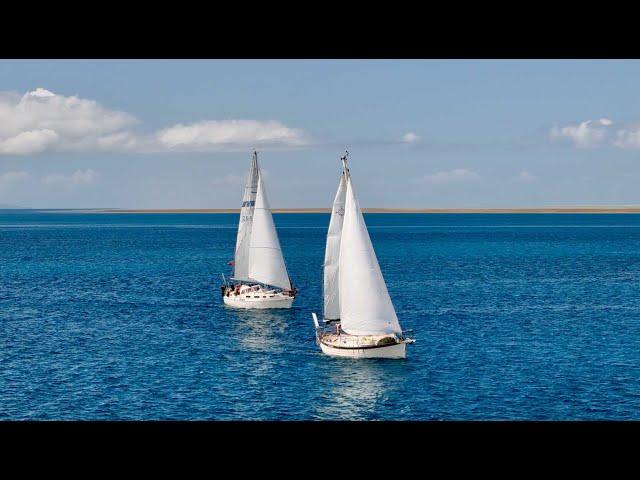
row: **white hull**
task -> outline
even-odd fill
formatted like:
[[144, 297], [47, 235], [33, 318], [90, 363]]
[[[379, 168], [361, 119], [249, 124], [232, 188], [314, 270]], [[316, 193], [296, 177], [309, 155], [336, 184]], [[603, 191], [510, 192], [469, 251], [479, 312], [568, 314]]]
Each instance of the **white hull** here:
[[291, 308], [293, 302], [295, 297], [284, 293], [272, 290], [265, 290], [257, 286], [255, 287], [243, 287], [242, 292], [236, 295], [232, 288], [227, 296], [226, 291], [223, 297], [224, 304], [233, 308], [252, 309], [263, 309], [286, 308]]
[[294, 298], [290, 297], [274, 299], [248, 299], [227, 297], [223, 297], [224, 303], [225, 305], [236, 308], [251, 309], [262, 309], [285, 308], [291, 308]]
[[414, 343], [414, 340], [387, 334], [377, 335], [349, 335], [342, 331], [339, 323], [335, 323], [330, 327], [324, 328], [333, 328], [334, 332], [323, 330], [320, 326], [316, 315], [312, 312], [312, 316], [316, 329], [316, 339], [321, 348], [322, 352], [330, 356], [356, 358], [389, 358], [402, 359], [406, 358], [406, 343]]
[[381, 347], [367, 348], [338, 348], [330, 346], [320, 341], [320, 345], [322, 352], [328, 355], [338, 357], [361, 358], [379, 358], [404, 359], [406, 356], [405, 348], [407, 344], [403, 343]]

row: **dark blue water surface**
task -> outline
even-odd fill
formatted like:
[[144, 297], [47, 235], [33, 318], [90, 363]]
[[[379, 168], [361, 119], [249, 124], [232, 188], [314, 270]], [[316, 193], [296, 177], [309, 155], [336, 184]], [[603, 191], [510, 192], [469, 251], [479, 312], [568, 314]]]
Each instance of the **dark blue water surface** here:
[[367, 214], [366, 221], [402, 327], [413, 330], [417, 342], [409, 347], [407, 360], [348, 360], [323, 356], [315, 344], [311, 311], [321, 312], [321, 271], [328, 214], [275, 214], [275, 218], [290, 274], [300, 291], [291, 311], [236, 311], [223, 307], [219, 293], [220, 273], [229, 271], [236, 235], [237, 214], [95, 214], [59, 212], [0, 211], [0, 419], [640, 419], [640, 215], [492, 214]]

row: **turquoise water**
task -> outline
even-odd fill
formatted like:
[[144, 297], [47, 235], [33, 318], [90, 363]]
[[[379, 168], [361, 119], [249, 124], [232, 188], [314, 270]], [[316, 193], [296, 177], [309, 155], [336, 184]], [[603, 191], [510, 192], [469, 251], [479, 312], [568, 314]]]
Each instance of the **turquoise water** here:
[[502, 214], [373, 214], [364, 215], [402, 327], [412, 330], [417, 342], [409, 347], [407, 360], [347, 360], [323, 356], [315, 344], [311, 311], [321, 312], [321, 270], [328, 214], [275, 214], [275, 219], [291, 277], [300, 291], [291, 311], [236, 311], [223, 307], [219, 293], [220, 273], [228, 273], [235, 241], [237, 214], [96, 214], [57, 212], [0, 211], [0, 419], [640, 419], [640, 215]]

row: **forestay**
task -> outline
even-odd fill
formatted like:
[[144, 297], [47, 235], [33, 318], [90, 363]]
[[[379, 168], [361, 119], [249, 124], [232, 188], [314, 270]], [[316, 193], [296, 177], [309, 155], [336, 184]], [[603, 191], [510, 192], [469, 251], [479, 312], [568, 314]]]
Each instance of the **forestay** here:
[[339, 296], [341, 327], [346, 333], [353, 335], [367, 335], [401, 333], [401, 329], [374, 251], [353, 187], [350, 176], [347, 180], [346, 190], [345, 211], [340, 245], [339, 268]]
[[258, 181], [255, 208], [253, 214], [253, 222], [249, 252], [249, 276], [250, 280], [284, 289], [290, 289], [291, 286], [267, 197], [265, 190], [263, 178], [260, 171], [258, 171]]

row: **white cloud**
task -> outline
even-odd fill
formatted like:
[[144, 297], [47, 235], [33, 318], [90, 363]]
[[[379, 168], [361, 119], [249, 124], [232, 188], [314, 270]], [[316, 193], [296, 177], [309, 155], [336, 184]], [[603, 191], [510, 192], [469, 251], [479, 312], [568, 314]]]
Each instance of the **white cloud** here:
[[594, 147], [606, 144], [623, 149], [640, 149], [640, 124], [632, 124], [625, 126], [621, 126], [616, 129], [612, 128], [613, 122], [606, 118], [602, 118], [594, 121], [586, 121], [576, 125], [569, 125], [562, 127], [554, 127], [550, 134], [552, 139], [564, 138], [572, 141], [577, 148], [585, 148]]
[[54, 145], [59, 140], [59, 136], [55, 131], [48, 129], [42, 129], [38, 130], [32, 130], [19, 133], [12, 137], [4, 139], [0, 139], [0, 154], [26, 155], [41, 152]]
[[245, 181], [245, 177], [240, 175], [228, 174], [225, 176], [213, 179], [211, 183], [214, 185], [244, 185]]
[[110, 151], [138, 153], [208, 151], [247, 149], [253, 147], [297, 147], [309, 144], [309, 137], [300, 129], [289, 127], [276, 120], [263, 121], [253, 120], [205, 120], [193, 123], [175, 125], [147, 134], [140, 134], [131, 129], [139, 122], [134, 116], [126, 112], [107, 109], [95, 101], [72, 96], [56, 94], [43, 88], [38, 88], [21, 96], [14, 92], [0, 92], [0, 155], [29, 155], [48, 151], [71, 152], [105, 152]]
[[605, 117], [595, 121], [589, 120], [576, 124], [571, 124], [561, 127], [555, 126], [551, 129], [550, 134], [551, 139], [565, 139], [570, 141], [578, 148], [588, 148], [595, 147], [603, 143], [606, 138], [608, 133], [607, 128], [611, 126], [613, 122]]
[[71, 179], [73, 183], [80, 184], [87, 184], [92, 183], [99, 177], [99, 173], [91, 169], [88, 169], [84, 171], [78, 170], [72, 174]]
[[640, 125], [636, 124], [617, 128], [615, 131], [612, 126], [613, 122], [606, 118], [600, 118], [599, 120], [582, 122], [578, 124], [573, 124], [562, 127], [553, 127], [550, 133], [551, 139], [559, 139], [563, 138], [572, 141], [575, 147], [582, 148], [587, 148], [594, 147], [606, 144], [623, 149], [640, 149]]
[[536, 180], [538, 177], [527, 171], [521, 171], [517, 177], [516, 176], [516, 180], [526, 182]]
[[443, 171], [432, 174], [425, 175], [420, 181], [428, 183], [435, 183], [433, 184], [476, 180], [480, 178], [477, 173], [466, 169], [459, 168], [448, 171]]
[[0, 183], [6, 184], [10, 184], [22, 181], [30, 178], [30, 173], [23, 171], [8, 171], [0, 175]]
[[0, 154], [24, 155], [53, 150], [66, 151], [95, 149], [102, 137], [128, 128], [137, 123], [135, 117], [125, 112], [109, 110], [94, 101], [72, 96], [57, 95], [42, 88], [38, 88], [21, 96], [11, 93], [0, 95]]
[[640, 148], [640, 125], [635, 127], [630, 127], [626, 129], [622, 129], [617, 132], [617, 136], [613, 143], [615, 147], [626, 149], [635, 149]]
[[57, 173], [51, 173], [41, 178], [42, 184], [57, 186], [69, 187], [89, 185], [95, 182], [99, 176], [99, 172], [91, 169], [85, 170], [78, 170], [69, 176]]
[[45, 89], [39, 87], [35, 90], [27, 93], [26, 96], [31, 97], [35, 97], [44, 98], [51, 97], [55, 96], [55, 94]]
[[52, 173], [42, 177], [42, 183], [47, 184], [60, 184], [70, 180], [70, 178], [65, 176], [66, 175], [56, 173]]
[[249, 148], [253, 146], [267, 145], [296, 146], [304, 145], [308, 142], [301, 130], [288, 127], [277, 121], [235, 120], [225, 120], [217, 121], [207, 120], [185, 125], [181, 124], [175, 125], [159, 131], [156, 135], [159, 145], [167, 149], [203, 151], [218, 150], [224, 148], [234, 147]]
[[412, 132], [406, 132], [402, 137], [401, 141], [404, 143], [416, 143], [420, 141], [421, 137]]

